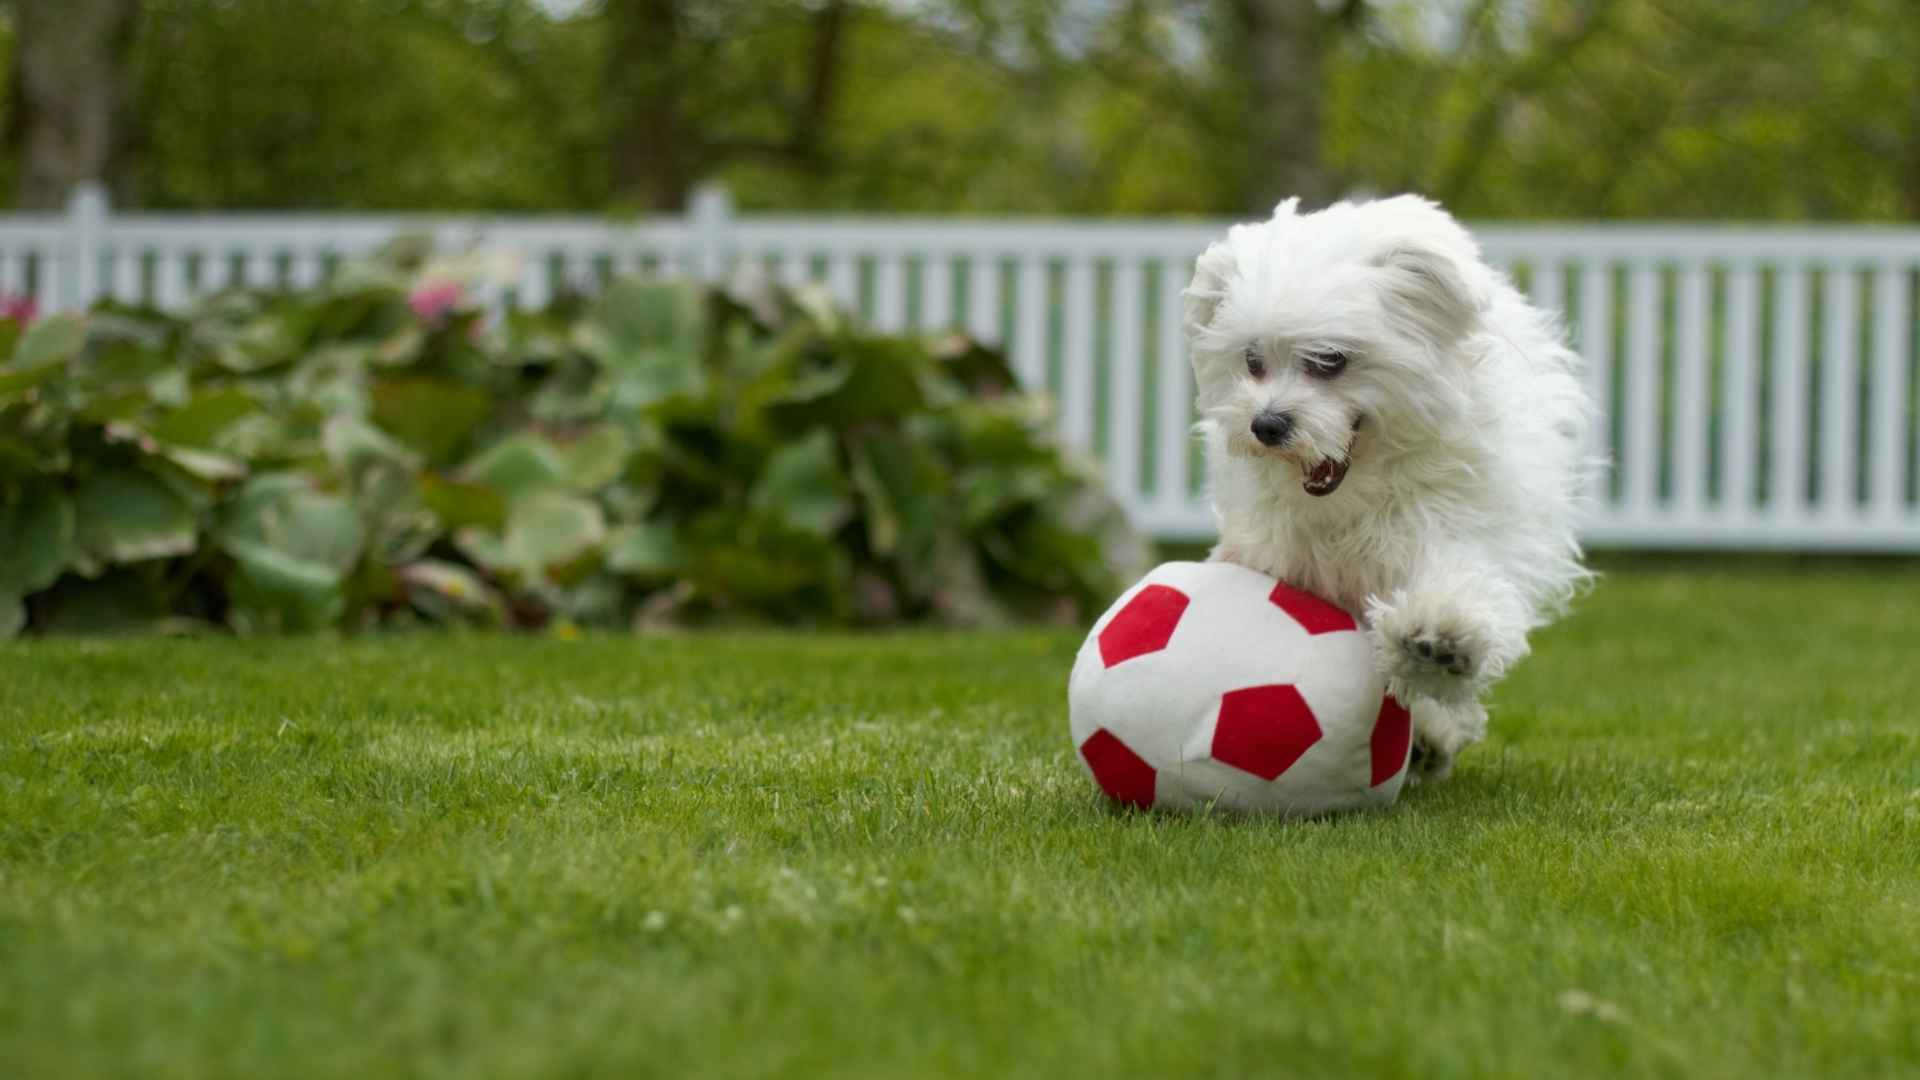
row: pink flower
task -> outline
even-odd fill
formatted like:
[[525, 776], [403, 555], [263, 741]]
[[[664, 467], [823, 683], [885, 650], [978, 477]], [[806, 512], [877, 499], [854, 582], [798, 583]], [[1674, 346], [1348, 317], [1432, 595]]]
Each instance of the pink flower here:
[[0, 293], [0, 319], [11, 319], [24, 327], [35, 321], [39, 315], [39, 308], [35, 298], [29, 295]]
[[465, 300], [464, 289], [458, 281], [443, 281], [424, 282], [409, 293], [407, 301], [412, 312], [421, 320], [432, 323], [442, 322], [449, 313]]

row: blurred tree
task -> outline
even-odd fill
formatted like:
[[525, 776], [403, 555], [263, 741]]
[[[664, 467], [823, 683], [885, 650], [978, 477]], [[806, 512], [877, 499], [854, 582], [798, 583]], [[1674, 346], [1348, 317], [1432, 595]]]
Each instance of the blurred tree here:
[[1322, 205], [1338, 192], [1336, 182], [1323, 156], [1323, 56], [1329, 36], [1341, 27], [1353, 25], [1364, 6], [1357, 0], [1347, 0], [1330, 15], [1317, 0], [1227, 0], [1242, 58], [1234, 67], [1246, 73], [1252, 102], [1247, 112], [1250, 151], [1256, 168], [1241, 200], [1244, 210], [1267, 211], [1280, 197], [1297, 196], [1310, 206]]
[[15, 41], [10, 113], [7, 126], [9, 147], [17, 156], [15, 203], [30, 208], [60, 207], [72, 186], [86, 180], [103, 180], [124, 193], [133, 141], [130, 126], [128, 64], [141, 0], [12, 0]]
[[1419, 3], [1383, 5], [1382, 32], [1353, 41], [1334, 67], [1329, 152], [1336, 164], [1374, 187], [1424, 189], [1470, 216], [1803, 219], [1882, 219], [1920, 216], [1920, 65], [1920, 14], [1910, 0], [1757, 0], [1725, 5], [1684, 4], [1668, 0], [1484, 0], [1470, 7], [1455, 35], [1422, 34]]
[[606, 61], [606, 95], [612, 114], [610, 149], [613, 189], [617, 197], [656, 209], [681, 208], [693, 183], [739, 158], [770, 160], [817, 181], [830, 167], [833, 108], [844, 65], [853, 5], [844, 0], [824, 0], [806, 5], [775, 0], [731, 2], [724, 0], [605, 0], [609, 39]]
[[[1317, 202], [1348, 192], [1427, 191], [1473, 217], [1703, 217], [1881, 219], [1920, 216], [1920, 18], [1913, 0], [1443, 0], [0, 0], [12, 135], [0, 171], [39, 204], [58, 203], [75, 172], [108, 174], [124, 196], [162, 207], [677, 208], [692, 183], [717, 178], [746, 206], [949, 213], [1258, 214], [1289, 193]], [[103, 165], [48, 172], [83, 142]], [[47, 104], [63, 92], [84, 104]]]
[[586, 19], [554, 20], [537, 0], [148, 0], [136, 58], [141, 119], [149, 150], [142, 164], [143, 193], [155, 205], [197, 207], [542, 208], [601, 205], [606, 199], [599, 104], [600, 40]]

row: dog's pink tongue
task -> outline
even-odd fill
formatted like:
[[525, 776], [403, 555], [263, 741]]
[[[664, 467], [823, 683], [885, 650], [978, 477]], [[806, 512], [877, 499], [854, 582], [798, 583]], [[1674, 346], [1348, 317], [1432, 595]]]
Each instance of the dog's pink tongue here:
[[1347, 460], [1323, 459], [1309, 471], [1303, 483], [1304, 490], [1310, 495], [1323, 496], [1330, 494], [1340, 486], [1348, 469]]

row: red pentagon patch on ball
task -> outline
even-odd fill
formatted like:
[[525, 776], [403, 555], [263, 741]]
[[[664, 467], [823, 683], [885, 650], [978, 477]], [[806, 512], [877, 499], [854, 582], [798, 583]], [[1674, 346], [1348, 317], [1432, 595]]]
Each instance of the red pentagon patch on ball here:
[[1116, 801], [1145, 810], [1153, 805], [1155, 797], [1156, 773], [1154, 768], [1108, 730], [1102, 728], [1097, 730], [1082, 743], [1079, 749], [1101, 788]]
[[1269, 597], [1270, 601], [1283, 610], [1311, 635], [1358, 629], [1353, 615], [1318, 597], [1282, 582], [1276, 584]]
[[1269, 781], [1275, 780], [1322, 737], [1322, 730], [1309, 705], [1293, 685], [1279, 684], [1236, 689], [1223, 695], [1211, 750], [1214, 759]]
[[1187, 594], [1168, 586], [1153, 583], [1140, 590], [1112, 619], [1097, 637], [1104, 667], [1111, 668], [1132, 658], [1165, 649], [1189, 602]]
[[1398, 774], [1406, 763], [1410, 745], [1411, 727], [1409, 710], [1390, 694], [1384, 697], [1371, 736], [1372, 786], [1378, 786]]

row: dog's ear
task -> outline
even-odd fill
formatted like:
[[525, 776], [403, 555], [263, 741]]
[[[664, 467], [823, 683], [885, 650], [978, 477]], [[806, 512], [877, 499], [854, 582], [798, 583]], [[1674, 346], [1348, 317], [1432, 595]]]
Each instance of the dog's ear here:
[[1418, 322], [1426, 335], [1438, 340], [1453, 340], [1474, 328], [1492, 300], [1491, 282], [1480, 261], [1478, 247], [1466, 231], [1436, 204], [1414, 196], [1400, 196], [1371, 204], [1366, 211], [1382, 219], [1382, 243], [1370, 263], [1382, 270], [1381, 282], [1394, 312]]
[[1235, 268], [1234, 254], [1226, 240], [1211, 243], [1197, 260], [1193, 278], [1182, 294], [1183, 308], [1183, 328], [1190, 343], [1210, 325], [1227, 293], [1227, 284]]

